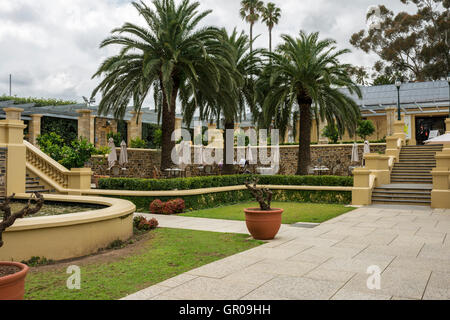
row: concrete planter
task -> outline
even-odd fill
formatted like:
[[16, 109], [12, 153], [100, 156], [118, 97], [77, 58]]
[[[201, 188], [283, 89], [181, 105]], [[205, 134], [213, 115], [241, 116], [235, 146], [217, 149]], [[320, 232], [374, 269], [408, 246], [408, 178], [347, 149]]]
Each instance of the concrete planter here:
[[250, 208], [244, 210], [246, 215], [246, 221], [247, 227], [250, 233], [254, 239], [259, 240], [271, 240], [275, 238], [281, 228], [282, 218], [283, 209], [273, 209], [269, 211], [263, 211], [258, 208]]

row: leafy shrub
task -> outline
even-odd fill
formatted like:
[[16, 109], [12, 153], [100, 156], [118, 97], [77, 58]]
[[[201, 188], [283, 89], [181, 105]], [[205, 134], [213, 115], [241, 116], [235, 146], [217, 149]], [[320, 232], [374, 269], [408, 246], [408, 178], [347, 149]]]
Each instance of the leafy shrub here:
[[332, 125], [330, 124], [326, 126], [323, 131], [323, 135], [327, 138], [334, 144], [335, 144], [338, 142], [339, 138], [339, 133], [337, 128], [336, 125]]
[[372, 121], [368, 120], [364, 120], [366, 121], [360, 121], [356, 132], [358, 136], [365, 140], [366, 140], [367, 137], [373, 135], [371, 134], [375, 133], [376, 129]]
[[186, 209], [185, 202], [183, 199], [179, 198], [171, 201], [174, 203], [175, 209], [175, 213], [180, 214], [178, 213], [183, 213], [185, 210]]
[[138, 137], [135, 139], [131, 140], [130, 148], [142, 149], [146, 149], [147, 147], [147, 142], [143, 140]]
[[95, 147], [84, 138], [75, 140], [71, 142], [70, 146], [64, 144], [64, 140], [56, 133], [52, 132], [52, 133], [42, 135], [37, 138], [38, 145], [42, 151], [68, 169], [85, 167], [84, 165], [96, 151]]
[[[351, 203], [352, 199], [352, 191], [322, 191], [300, 190], [274, 190], [273, 201], [286, 202], [313, 203], [336, 204], [342, 204], [346, 205]], [[248, 190], [239, 190], [237, 191], [231, 191], [198, 195], [182, 197], [185, 202], [186, 206], [190, 211], [195, 210], [200, 210], [241, 203], [255, 200]], [[155, 197], [121, 197], [119, 198], [133, 202], [141, 213], [148, 211], [148, 203], [154, 201]], [[171, 201], [170, 197], [161, 199], [160, 201]]]
[[163, 214], [164, 204], [161, 200], [157, 199], [152, 202], [150, 206], [150, 212], [153, 214]]
[[98, 148], [94, 151], [93, 155], [107, 155], [111, 152], [111, 148], [110, 148], [107, 146], [102, 146]]
[[158, 128], [156, 131], [155, 129], [153, 141], [154, 145], [158, 148], [161, 148], [162, 146], [162, 129]]
[[172, 201], [167, 201], [164, 205], [162, 212], [165, 215], [172, 215], [176, 213], [176, 203], [175, 203]]
[[14, 101], [14, 104], [35, 104], [35, 107], [51, 106], [70, 105], [74, 105], [78, 103], [75, 101], [69, 101], [58, 99], [51, 99], [35, 98], [31, 97], [27, 98], [23, 98], [14, 96], [9, 96], [4, 95], [0, 96], [0, 101]]
[[144, 217], [135, 217], [133, 221], [134, 225], [135, 228], [140, 231], [149, 231], [154, 229], [158, 227], [159, 224], [157, 220], [153, 218], [150, 220], [148, 220]]
[[[150, 179], [115, 178], [101, 179], [99, 182], [99, 188], [109, 190], [151, 191], [185, 190], [211, 188], [231, 186], [244, 185], [245, 181], [252, 177], [251, 175], [231, 175], [229, 176], [220, 176], [198, 177], [170, 179], [162, 180]], [[353, 177], [323, 176], [287, 176], [277, 175], [275, 176], [258, 176], [259, 184], [270, 185], [282, 185], [305, 186], [338, 186], [349, 187], [353, 186]]]
[[59, 162], [64, 166], [69, 169], [74, 168], [80, 168], [84, 167], [84, 165], [91, 157], [95, 153], [96, 149], [93, 144], [91, 144], [87, 139], [84, 138], [75, 140], [71, 143], [71, 147], [65, 145], [62, 150], [63, 158]]

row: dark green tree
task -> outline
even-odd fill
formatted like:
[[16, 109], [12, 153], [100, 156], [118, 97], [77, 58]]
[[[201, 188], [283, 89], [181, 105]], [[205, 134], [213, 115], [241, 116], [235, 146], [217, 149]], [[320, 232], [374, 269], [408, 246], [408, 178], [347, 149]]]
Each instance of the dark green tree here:
[[306, 34], [302, 30], [297, 38], [286, 35], [281, 36], [284, 42], [278, 46], [276, 51], [272, 53], [266, 53], [267, 60], [272, 62], [267, 64], [263, 75], [260, 80], [261, 86], [270, 88], [264, 102], [264, 110], [266, 125], [271, 125], [272, 120], [281, 110], [286, 113], [292, 114], [293, 106], [298, 105], [300, 112], [300, 137], [297, 175], [307, 175], [311, 160], [311, 131], [313, 116], [316, 110], [322, 121], [326, 119], [329, 124], [336, 125], [339, 133], [343, 134], [347, 128], [350, 133], [355, 131], [357, 121], [360, 117], [360, 109], [354, 100], [339, 90], [341, 88], [347, 88], [349, 92], [361, 96], [361, 91], [348, 74], [349, 65], [340, 63], [339, 58], [350, 50], [336, 50], [335, 41], [330, 39], [319, 40], [319, 33]]
[[368, 54], [372, 52], [378, 55], [380, 59], [374, 67], [375, 73], [374, 78], [384, 75], [391, 77], [396, 73], [403, 75], [406, 80], [420, 81], [444, 79], [450, 71], [450, 18], [449, 14], [450, 0], [399, 0], [405, 4], [414, 4], [418, 10], [413, 14], [402, 12], [396, 14], [383, 5], [379, 6], [380, 17], [375, 17], [376, 11], [369, 12], [367, 19], [379, 19], [380, 25], [367, 31], [362, 30], [352, 35], [350, 43]]

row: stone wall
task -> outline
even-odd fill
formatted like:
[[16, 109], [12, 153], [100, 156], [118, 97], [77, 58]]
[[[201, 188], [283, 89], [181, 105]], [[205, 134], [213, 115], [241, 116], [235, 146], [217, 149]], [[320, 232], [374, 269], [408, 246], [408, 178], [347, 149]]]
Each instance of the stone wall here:
[[7, 153], [7, 149], [5, 148], [0, 148], [0, 198], [4, 198], [6, 195], [6, 165]]
[[[154, 166], [160, 167], [161, 157], [161, 152], [157, 150], [131, 149], [128, 149], [128, 158], [129, 162], [126, 166], [127, 170], [123, 170], [117, 165], [111, 170], [109, 170], [108, 160], [108, 156], [94, 156], [86, 163], [85, 167], [91, 168], [95, 175], [103, 176], [122, 177], [145, 178], [153, 178]], [[116, 148], [118, 160], [120, 156], [120, 148]]]
[[[119, 177], [148, 178], [153, 178], [154, 166], [159, 168], [161, 159], [161, 152], [156, 150], [132, 149], [128, 149], [129, 164], [127, 166], [127, 170], [118, 170], [119, 168], [108, 171], [108, 166], [107, 157], [95, 156], [88, 162], [86, 166], [92, 169], [95, 175]], [[324, 166], [330, 169], [329, 174], [334, 175], [345, 176], [349, 175], [349, 166], [359, 166], [362, 164], [363, 152], [363, 145], [358, 145], [360, 162], [356, 164], [351, 163], [351, 157], [353, 145], [315, 145], [311, 147], [312, 166]], [[297, 170], [297, 164], [298, 146], [280, 146], [280, 157], [281, 161], [280, 168], [280, 174], [285, 175], [294, 175]], [[371, 146], [371, 153], [384, 153], [386, 149], [386, 144], [376, 144]], [[192, 165], [187, 167], [187, 176], [199, 176], [198, 165]], [[118, 156], [120, 156], [120, 149], [117, 149]], [[256, 167], [265, 165], [258, 163]]]

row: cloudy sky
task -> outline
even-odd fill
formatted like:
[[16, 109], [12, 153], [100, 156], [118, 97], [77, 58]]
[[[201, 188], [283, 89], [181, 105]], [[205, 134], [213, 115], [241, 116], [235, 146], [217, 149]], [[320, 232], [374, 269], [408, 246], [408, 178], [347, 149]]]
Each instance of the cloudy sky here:
[[[13, 94], [18, 96], [69, 99], [81, 102], [83, 95], [89, 96], [99, 80], [91, 80], [92, 75], [103, 59], [114, 53], [115, 49], [98, 49], [99, 44], [109, 33], [111, 29], [121, 26], [125, 21], [144, 24], [131, 5], [132, 0], [0, 0], [0, 95], [9, 94], [9, 74], [13, 75]], [[353, 33], [366, 27], [365, 14], [369, 6], [376, 4], [384, 4], [396, 12], [407, 8], [398, 0], [273, 0], [282, 10], [282, 17], [280, 23], [274, 30], [274, 42], [278, 41], [279, 35], [284, 33], [295, 35], [301, 29], [311, 32], [320, 31], [322, 37], [329, 37], [337, 39], [339, 48], [352, 48], [352, 53], [347, 55], [345, 62], [369, 66], [375, 61], [375, 57], [350, 47], [349, 40]], [[199, 0], [203, 9], [212, 9], [213, 13], [205, 19], [205, 24], [225, 27], [230, 30], [236, 27], [247, 32], [249, 27], [239, 17], [240, 0]], [[255, 29], [255, 34], [261, 34], [256, 43], [260, 47], [268, 47], [267, 28], [259, 23]]]

